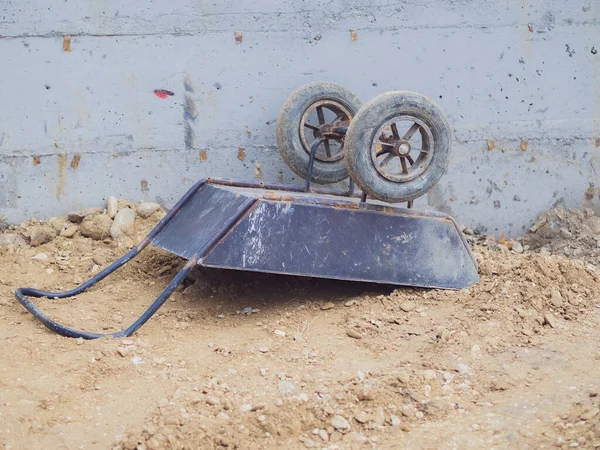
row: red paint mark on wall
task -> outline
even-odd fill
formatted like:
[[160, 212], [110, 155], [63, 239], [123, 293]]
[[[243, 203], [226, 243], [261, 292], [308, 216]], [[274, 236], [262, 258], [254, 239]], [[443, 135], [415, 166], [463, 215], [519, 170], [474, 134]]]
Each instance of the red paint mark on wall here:
[[175, 94], [171, 91], [163, 89], [156, 89], [152, 92], [159, 98], [164, 99], [166, 98], [174, 95]]

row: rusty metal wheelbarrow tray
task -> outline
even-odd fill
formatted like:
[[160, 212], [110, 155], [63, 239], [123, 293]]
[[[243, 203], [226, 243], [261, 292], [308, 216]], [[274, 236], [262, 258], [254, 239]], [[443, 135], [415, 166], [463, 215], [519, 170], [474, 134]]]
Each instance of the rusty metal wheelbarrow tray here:
[[47, 327], [64, 336], [91, 339], [106, 335], [76, 330], [56, 323], [43, 314], [27, 297], [65, 298], [80, 294], [125, 264], [151, 243], [188, 260], [186, 264], [144, 314], [129, 327], [110, 336], [129, 336], [142, 326], [162, 305], [195, 265], [220, 268], [293, 275], [433, 288], [456, 289], [467, 287], [479, 281], [477, 266], [468, 245], [454, 220], [445, 214], [387, 206], [350, 197], [335, 191], [314, 194], [296, 186], [243, 183], [219, 179], [205, 179], [195, 184], [140, 244], [94, 277], [71, 291], [55, 293], [26, 288], [17, 289], [16, 296], [19, 302]]

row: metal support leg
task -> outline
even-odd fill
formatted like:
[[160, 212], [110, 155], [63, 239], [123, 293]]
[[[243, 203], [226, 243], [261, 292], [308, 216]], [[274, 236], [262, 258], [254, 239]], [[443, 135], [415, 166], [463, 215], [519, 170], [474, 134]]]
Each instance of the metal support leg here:
[[307, 175], [306, 179], [305, 192], [310, 192], [311, 181], [312, 177], [313, 168], [316, 152], [318, 147], [324, 142], [325, 138], [319, 138], [314, 141], [311, 145], [310, 152], [309, 164], [307, 170]]

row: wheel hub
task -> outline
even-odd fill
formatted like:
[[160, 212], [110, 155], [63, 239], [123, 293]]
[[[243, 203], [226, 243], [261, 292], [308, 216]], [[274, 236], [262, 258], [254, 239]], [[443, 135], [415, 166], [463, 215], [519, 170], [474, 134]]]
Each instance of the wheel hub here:
[[400, 140], [396, 142], [395, 147], [395, 151], [399, 157], [405, 157], [410, 154], [411, 150], [411, 146], [409, 142], [402, 140]]

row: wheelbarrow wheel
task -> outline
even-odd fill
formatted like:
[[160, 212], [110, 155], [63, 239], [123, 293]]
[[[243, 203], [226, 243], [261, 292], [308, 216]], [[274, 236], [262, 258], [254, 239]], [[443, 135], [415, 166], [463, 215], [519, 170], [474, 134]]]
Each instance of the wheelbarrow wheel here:
[[[277, 120], [276, 134], [278, 147], [282, 157], [292, 171], [303, 178], [307, 178], [311, 144], [317, 139], [324, 137], [322, 133], [331, 128], [332, 124], [347, 124], [354, 117], [361, 105], [360, 99], [349, 90], [337, 84], [328, 82], [314, 82], [298, 88], [287, 100], [282, 107]], [[311, 180], [317, 183], [326, 184], [342, 181], [348, 177], [346, 166], [344, 162], [344, 142], [343, 137], [325, 137], [322, 144], [318, 147], [315, 156]]]
[[453, 139], [451, 128], [442, 110], [432, 101], [421, 94], [405, 91], [393, 91], [379, 95], [364, 105], [355, 116], [348, 129], [345, 140], [345, 161], [349, 175], [361, 190], [374, 198], [388, 202], [405, 202], [410, 201], [424, 194], [436, 184], [447, 170]]

